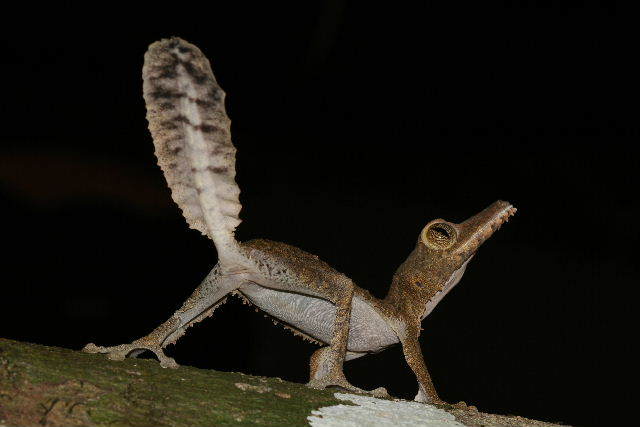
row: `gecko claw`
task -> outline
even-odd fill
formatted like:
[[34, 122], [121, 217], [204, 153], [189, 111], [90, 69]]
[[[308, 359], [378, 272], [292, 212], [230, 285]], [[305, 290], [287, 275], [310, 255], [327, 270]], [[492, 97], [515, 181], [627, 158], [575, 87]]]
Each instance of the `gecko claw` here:
[[98, 346], [93, 343], [88, 344], [81, 350], [84, 352], [98, 354], [96, 353], [106, 354], [108, 359], [116, 361], [121, 361], [128, 357], [135, 358], [147, 350], [153, 352], [159, 360], [161, 367], [174, 369], [180, 367], [173, 358], [166, 356], [161, 348], [149, 345], [146, 345], [135, 340], [133, 343], [108, 347]]

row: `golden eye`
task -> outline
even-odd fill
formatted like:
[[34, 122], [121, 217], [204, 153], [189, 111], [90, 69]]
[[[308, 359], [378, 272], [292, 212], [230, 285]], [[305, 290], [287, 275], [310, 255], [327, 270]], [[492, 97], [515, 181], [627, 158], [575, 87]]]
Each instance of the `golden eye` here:
[[443, 222], [439, 222], [431, 225], [424, 230], [423, 235], [423, 242], [434, 249], [442, 250], [450, 247], [454, 243], [457, 236], [454, 228], [449, 223]]

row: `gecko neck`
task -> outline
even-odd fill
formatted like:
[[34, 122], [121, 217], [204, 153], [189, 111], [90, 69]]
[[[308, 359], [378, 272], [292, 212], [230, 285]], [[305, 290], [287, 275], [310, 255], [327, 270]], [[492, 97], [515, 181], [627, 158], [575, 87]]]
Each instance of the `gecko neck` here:
[[435, 289], [422, 289], [418, 287], [414, 281], [408, 281], [403, 279], [402, 275], [395, 275], [388, 293], [386, 297], [379, 302], [383, 306], [385, 311], [391, 314], [396, 318], [415, 326], [420, 325], [421, 321], [429, 315], [440, 301], [458, 284], [461, 279], [472, 256], [458, 269], [453, 272], [443, 285]]
[[386, 297], [380, 300], [380, 304], [389, 315], [398, 320], [404, 323], [411, 324], [419, 324], [421, 319], [421, 314], [423, 311], [422, 304], [416, 304], [416, 296], [398, 286], [392, 284]]

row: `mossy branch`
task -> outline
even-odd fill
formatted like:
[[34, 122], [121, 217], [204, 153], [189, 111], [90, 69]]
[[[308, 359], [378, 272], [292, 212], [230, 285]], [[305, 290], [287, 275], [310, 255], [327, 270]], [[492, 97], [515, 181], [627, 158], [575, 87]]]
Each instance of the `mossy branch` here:
[[[44, 346], [0, 339], [0, 425], [19, 426], [45, 425], [50, 426], [104, 426], [190, 426], [199, 425], [304, 426], [309, 425], [307, 418], [313, 410], [322, 407], [350, 403], [334, 398], [334, 391], [312, 390], [301, 384], [287, 382], [277, 378], [267, 378], [186, 367], [175, 369], [162, 369], [155, 360], [129, 359], [119, 362], [110, 361], [102, 355], [88, 354], [61, 348]], [[544, 427], [553, 425], [520, 417], [510, 417], [480, 413], [472, 408], [463, 409], [445, 408], [464, 424], [470, 426], [529, 426]]]
[[277, 378], [263, 378], [240, 374], [184, 367], [175, 370], [161, 368], [155, 360], [130, 359], [120, 362], [109, 361], [102, 355], [87, 354], [62, 348], [50, 347], [0, 339], [0, 424], [15, 425], [126, 425], [130, 426], [259, 425], [263, 426], [308, 425], [307, 416], [318, 407], [343, 403], [334, 398], [332, 392], [312, 390], [300, 384], [290, 383]]

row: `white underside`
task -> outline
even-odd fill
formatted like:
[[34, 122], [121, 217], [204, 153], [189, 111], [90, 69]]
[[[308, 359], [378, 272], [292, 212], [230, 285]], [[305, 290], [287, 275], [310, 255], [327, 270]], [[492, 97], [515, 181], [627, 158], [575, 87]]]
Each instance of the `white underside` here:
[[[247, 281], [238, 290], [253, 304], [268, 314], [290, 326], [295, 328], [322, 343], [330, 344], [333, 334], [336, 315], [336, 307], [328, 301], [316, 296], [306, 295], [276, 288], [280, 284], [268, 282], [274, 287], [267, 287], [251, 281]], [[399, 338], [386, 320], [368, 303], [355, 295], [352, 301], [352, 308], [347, 349], [347, 360], [369, 353], [379, 352], [388, 347], [399, 342]], [[442, 299], [460, 280], [463, 275], [470, 258], [456, 271], [451, 276], [440, 292], [436, 293], [425, 306], [422, 318], [426, 317]]]
[[[329, 344], [333, 334], [336, 311], [336, 306], [323, 299], [306, 295], [263, 287], [252, 282], [248, 282], [240, 287], [239, 291], [256, 306], [270, 315], [299, 330], [321, 342]], [[389, 346], [398, 343], [398, 337], [381, 316], [366, 302], [354, 295], [353, 301], [347, 350], [351, 352], [360, 352], [367, 353], [380, 351]]]
[[473, 257], [473, 254], [460, 268], [453, 273], [445, 284], [440, 291], [435, 294], [427, 303], [425, 306], [425, 309], [421, 318], [422, 320], [428, 316], [432, 312], [435, 307], [447, 294], [454, 287], [458, 284], [464, 274], [464, 273], [469, 262]]

